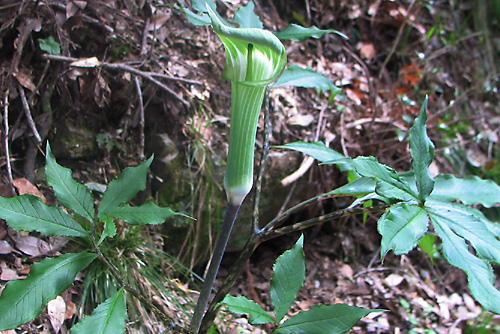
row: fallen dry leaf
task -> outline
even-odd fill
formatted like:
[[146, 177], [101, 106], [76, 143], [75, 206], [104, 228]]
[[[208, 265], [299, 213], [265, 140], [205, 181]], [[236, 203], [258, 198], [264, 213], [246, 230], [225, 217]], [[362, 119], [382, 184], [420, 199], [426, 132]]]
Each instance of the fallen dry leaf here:
[[392, 273], [394, 274], [391, 274], [385, 278], [385, 281], [389, 287], [395, 287], [402, 283], [404, 279], [404, 277], [400, 275], [396, 274]]
[[19, 195], [30, 194], [35, 196], [41, 198], [44, 203], [47, 204], [47, 201], [45, 197], [41, 191], [29, 181], [25, 178], [18, 178], [12, 181], [14, 186], [17, 190]]
[[13, 249], [8, 242], [4, 240], [0, 240], [0, 254], [7, 254], [11, 253]]
[[56, 334], [59, 333], [61, 326], [65, 319], [66, 309], [66, 304], [64, 300], [61, 296], [57, 296], [56, 298], [47, 303], [47, 310], [50, 322]]
[[80, 59], [71, 63], [70, 62], [70, 66], [76, 67], [87, 68], [91, 68], [100, 66], [100, 64], [99, 60], [95, 57], [91, 57], [91, 58]]
[[15, 240], [16, 248], [22, 252], [28, 255], [37, 257], [40, 256], [47, 255], [50, 250], [48, 243], [38, 238], [31, 236], [22, 236]]
[[64, 316], [66, 320], [70, 319], [73, 317], [77, 310], [76, 304], [71, 301], [72, 300], [67, 300], [66, 303], [66, 307], [65, 316]]
[[157, 30], [163, 26], [170, 18], [170, 11], [164, 12], [158, 10], [155, 14], [151, 21], [147, 26], [146, 29], [149, 31]]
[[18, 275], [16, 271], [12, 269], [8, 268], [3, 268], [1, 273], [0, 276], [0, 280], [3, 281], [8, 281], [17, 280], [23, 278], [25, 277], [23, 277]]
[[309, 126], [315, 119], [316, 118], [312, 115], [308, 114], [297, 114], [290, 117], [287, 122], [289, 125], [293, 125], [305, 127]]
[[19, 72], [13, 72], [12, 74], [21, 85], [25, 88], [31, 90], [29, 91], [34, 91], [36, 88], [35, 84], [32, 81], [30, 77], [26, 74], [22, 72], [18, 71]]
[[0, 186], [0, 196], [7, 198], [10, 198], [15, 196], [14, 190], [9, 183], [1, 183]]
[[370, 60], [374, 58], [376, 54], [376, 51], [373, 43], [362, 43], [361, 47], [360, 48], [360, 56], [365, 59]]

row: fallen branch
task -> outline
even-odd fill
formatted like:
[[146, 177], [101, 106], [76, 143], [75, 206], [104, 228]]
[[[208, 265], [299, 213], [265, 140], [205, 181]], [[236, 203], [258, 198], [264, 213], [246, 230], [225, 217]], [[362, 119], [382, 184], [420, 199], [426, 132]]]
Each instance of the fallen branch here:
[[134, 79], [138, 95], [138, 102], [140, 114], [140, 118], [139, 123], [140, 130], [139, 151], [140, 149], [139, 156], [140, 159], [144, 159], [145, 153], [144, 155], [145, 143], [145, 136], [144, 132], [145, 124], [145, 119], [144, 106], [142, 92], [139, 80], [137, 76], [135, 76]]
[[21, 98], [22, 103], [28, 123], [34, 135], [37, 142], [37, 143], [41, 143], [42, 141], [41, 137], [37, 129], [32, 116], [31, 113], [27, 98], [26, 97], [23, 87], [19, 84], [18, 89], [20, 98]]
[[[138, 76], [142, 77], [147, 80], [153, 83], [164, 90], [170, 94], [187, 107], [189, 103], [181, 97], [174, 91], [153, 77], [152, 73], [142, 71], [128, 65], [123, 64], [119, 63], [113, 63], [101, 62], [96, 60], [92, 62], [92, 64], [87, 66], [76, 64], [71, 64], [72, 66], [77, 67], [89, 68], [94, 67], [100, 67], [110, 69], [125, 71]], [[83, 63], [84, 59], [46, 54], [44, 54], [43, 57], [51, 60], [69, 62], [74, 63], [80, 61]], [[173, 80], [178, 80], [178, 78], [162, 76], [162, 78]]]
[[5, 158], [7, 173], [8, 180], [10, 189], [12, 194], [16, 194], [13, 186], [13, 181], [12, 170], [10, 162], [10, 156], [8, 135], [9, 131], [8, 116], [8, 111], [9, 99], [8, 101], [9, 94], [9, 90], [7, 90], [4, 95], [3, 104], [3, 109], [4, 135], [4, 140]]

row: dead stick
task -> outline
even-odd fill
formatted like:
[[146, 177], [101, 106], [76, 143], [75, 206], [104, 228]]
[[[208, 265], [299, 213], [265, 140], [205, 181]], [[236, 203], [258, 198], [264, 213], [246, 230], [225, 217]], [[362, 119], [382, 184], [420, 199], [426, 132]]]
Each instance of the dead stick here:
[[145, 157], [144, 151], [145, 145], [145, 136], [144, 132], [145, 124], [145, 116], [143, 100], [142, 91], [140, 85], [139, 80], [137, 76], [135, 76], [134, 79], [135, 82], [138, 95], [139, 103], [140, 119], [139, 124], [140, 132], [139, 147], [140, 151], [139, 154], [139, 158], [142, 159]]
[[37, 129], [34, 121], [32, 117], [29, 105], [23, 88], [19, 83], [18, 89], [19, 93], [25, 113], [28, 123], [34, 135], [37, 142], [37, 143], [41, 143], [42, 141], [41, 137]]
[[[158, 86], [169, 93], [178, 100], [185, 106], [189, 106], [189, 102], [188, 102], [181, 97], [174, 91], [159, 81], [154, 78], [149, 72], [145, 72], [124, 64], [118, 63], [116, 64], [103, 62], [99, 62], [96, 66], [100, 66], [104, 68], [119, 70], [125, 71], [142, 77]], [[75, 62], [81, 59], [71, 57], [59, 56], [46, 54], [42, 56], [45, 58], [58, 61]], [[164, 79], [169, 77], [163, 76]], [[75, 66], [78, 67], [84, 67], [82, 66]], [[168, 79], [173, 79], [172, 77]]]
[[412, 10], [416, 0], [413, 0], [410, 4], [403, 22], [400, 27], [398, 31], [395, 39], [391, 49], [384, 61], [383, 64], [380, 69], [378, 76], [378, 80], [380, 81], [383, 75], [383, 73], [388, 63], [394, 54], [402, 36], [404, 29], [407, 25], [407, 23], [410, 19]]
[[10, 189], [13, 195], [15, 191], [13, 187], [13, 179], [11, 166], [10, 161], [10, 156], [8, 136], [9, 131], [8, 116], [8, 108], [9, 102], [8, 98], [9, 94], [8, 88], [4, 96], [3, 106], [4, 108], [3, 118], [4, 124], [4, 142], [5, 156], [7, 173]]

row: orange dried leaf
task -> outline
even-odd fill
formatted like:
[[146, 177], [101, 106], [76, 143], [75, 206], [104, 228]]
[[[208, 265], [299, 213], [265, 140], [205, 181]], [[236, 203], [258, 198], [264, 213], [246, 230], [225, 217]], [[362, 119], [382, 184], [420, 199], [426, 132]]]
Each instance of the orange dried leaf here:
[[362, 45], [360, 49], [360, 56], [365, 59], [370, 60], [374, 58], [376, 54], [376, 51], [373, 43], [362, 43]]
[[35, 196], [41, 198], [44, 203], [47, 204], [47, 201], [42, 192], [35, 187], [32, 183], [25, 178], [18, 178], [12, 181], [14, 186], [17, 190], [19, 195], [30, 194]]

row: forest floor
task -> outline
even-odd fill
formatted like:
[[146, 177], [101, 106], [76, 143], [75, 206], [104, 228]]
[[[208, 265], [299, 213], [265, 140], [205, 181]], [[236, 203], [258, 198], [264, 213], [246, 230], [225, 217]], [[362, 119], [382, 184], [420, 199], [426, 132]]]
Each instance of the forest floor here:
[[[75, 179], [95, 189], [117, 177], [121, 170], [156, 154], [147, 190], [143, 195], [197, 219], [193, 224], [179, 218], [168, 228], [146, 228], [137, 230], [141, 237], [126, 240], [130, 258], [138, 257], [133, 248], [144, 240], [156, 242], [169, 257], [164, 260], [150, 259], [169, 283], [166, 290], [178, 295], [177, 305], [162, 294], [155, 301], [178, 317], [181, 324], [188, 320], [196, 295], [193, 271], [201, 275], [213, 239], [194, 247], [198, 236], [214, 232], [225, 202], [222, 181], [229, 126], [230, 85], [221, 78], [224, 61], [223, 46], [209, 27], [195, 27], [172, 2], [159, 0], [0, 0], [0, 75], [2, 116], [1, 173], [0, 196], [12, 196], [11, 182], [17, 194], [32, 193], [55, 205], [54, 198], [44, 179], [45, 144], [48, 140], [59, 163], [73, 170]], [[436, 146], [436, 160], [432, 167], [434, 173], [473, 174], [499, 181], [498, 132], [500, 128], [498, 58], [500, 45], [498, 1], [343, 0], [335, 1], [307, 0], [257, 0], [255, 10], [268, 30], [279, 31], [291, 23], [337, 30], [347, 36], [347, 40], [334, 33], [300, 42], [285, 41], [289, 64], [295, 63], [323, 74], [343, 91], [330, 103], [329, 93], [303, 88], [278, 88], [271, 91], [272, 146], [299, 141], [321, 141], [347, 156], [373, 156], [399, 171], [409, 170], [410, 158], [406, 136], [426, 95], [429, 99], [428, 133]], [[466, 275], [440, 258], [432, 259], [418, 248], [405, 256], [388, 255], [382, 264], [376, 215], [343, 218], [305, 230], [306, 282], [291, 312], [307, 309], [316, 304], [347, 303], [354, 306], [386, 309], [361, 320], [352, 333], [500, 333], [500, 317], [484, 311], [468, 292]], [[332, 166], [321, 166], [299, 154], [272, 149], [262, 194], [263, 220], [267, 220], [291, 205], [344, 184], [347, 177]], [[12, 280], [25, 278], [32, 264], [67, 251], [71, 241], [11, 230], [4, 221], [0, 222], [0, 288]], [[292, 234], [259, 245], [231, 293], [246, 296], [270, 310], [269, 286], [274, 260], [293, 245], [300, 235]], [[78, 284], [66, 291], [52, 308], [63, 307], [62, 320], [50, 306], [38, 318], [20, 328], [2, 333], [68, 333], [79, 309], [83, 288]], [[160, 333], [164, 328], [140, 306], [135, 304], [128, 311], [144, 318], [130, 320], [128, 333]], [[268, 333], [270, 328], [252, 328], [246, 318], [226, 315], [216, 322], [219, 333]], [[334, 200], [313, 205], [299, 215], [290, 218], [290, 224], [343, 207], [348, 203]], [[244, 227], [238, 227], [220, 273], [223, 278], [245, 240]], [[230, 18], [243, 1], [217, 1], [219, 14]], [[250, 214], [251, 202], [242, 209], [243, 222]], [[175, 271], [179, 261], [188, 273]], [[262, 148], [262, 134], [259, 130], [257, 148]], [[135, 278], [147, 281], [147, 275]]]

